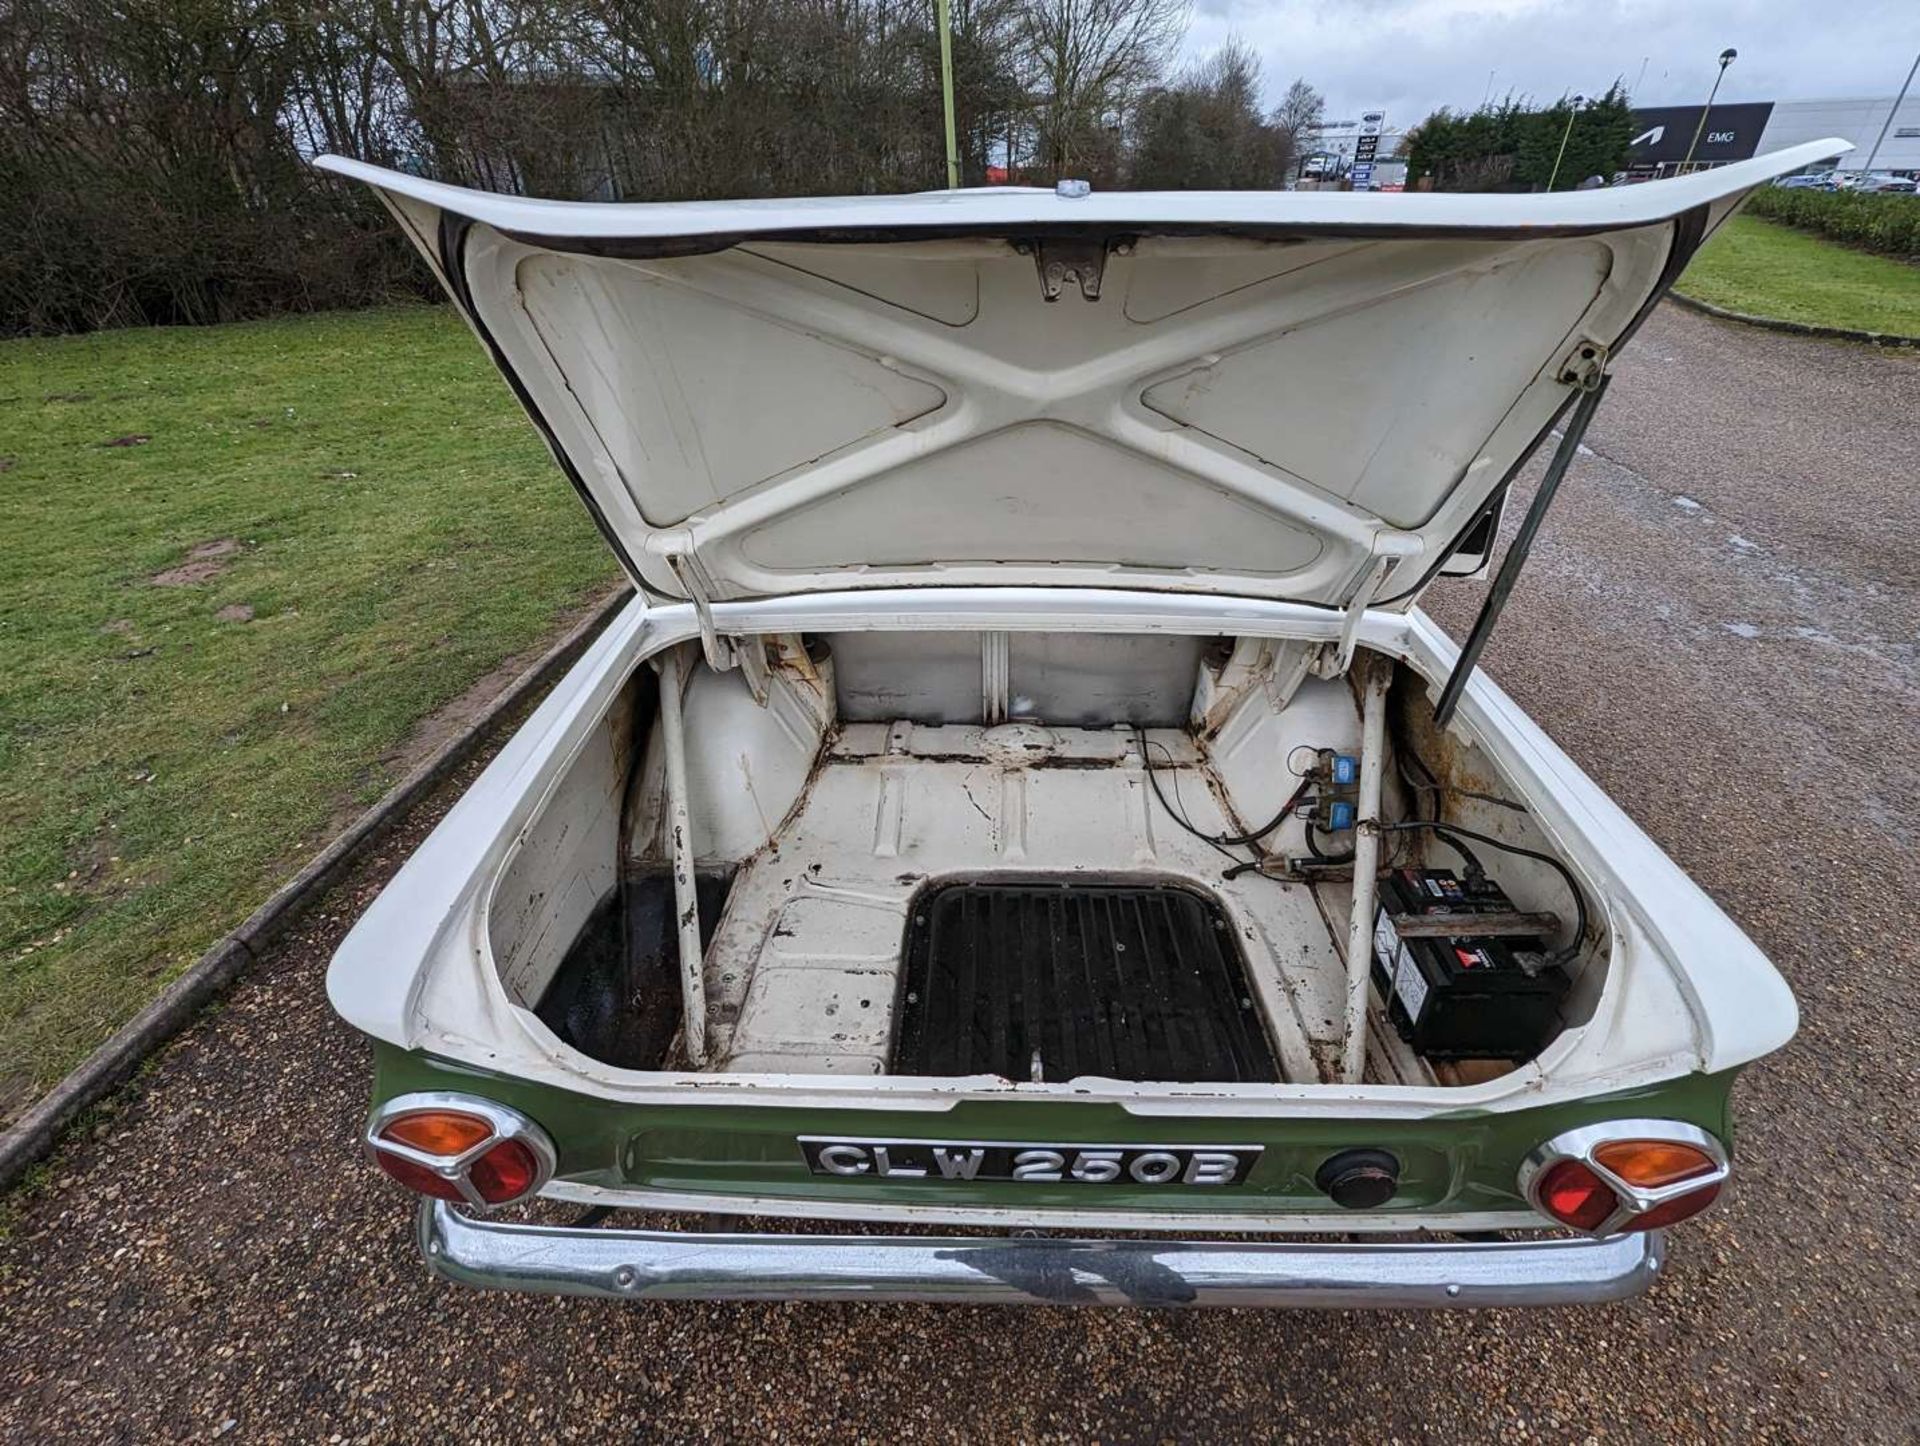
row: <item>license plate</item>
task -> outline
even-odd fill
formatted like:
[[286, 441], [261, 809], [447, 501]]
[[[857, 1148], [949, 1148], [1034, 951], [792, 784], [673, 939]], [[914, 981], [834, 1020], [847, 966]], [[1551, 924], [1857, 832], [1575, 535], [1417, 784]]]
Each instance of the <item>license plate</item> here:
[[864, 1139], [802, 1136], [797, 1139], [811, 1172], [822, 1176], [943, 1182], [1004, 1181], [1052, 1184], [1069, 1183], [1222, 1187], [1243, 1184], [1260, 1154], [1260, 1146], [1222, 1146], [1027, 1144], [950, 1141]]

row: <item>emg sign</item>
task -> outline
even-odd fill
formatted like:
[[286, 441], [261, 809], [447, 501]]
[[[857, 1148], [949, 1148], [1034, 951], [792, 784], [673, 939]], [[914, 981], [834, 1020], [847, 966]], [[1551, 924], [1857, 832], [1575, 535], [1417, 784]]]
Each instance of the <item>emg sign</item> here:
[[[1630, 152], [1630, 164], [1636, 167], [1683, 162], [1701, 121], [1703, 107], [1694, 105], [1637, 109], [1633, 112], [1635, 133]], [[1714, 104], [1695, 154], [1696, 161], [1723, 162], [1752, 158], [1771, 113], [1772, 102]]]

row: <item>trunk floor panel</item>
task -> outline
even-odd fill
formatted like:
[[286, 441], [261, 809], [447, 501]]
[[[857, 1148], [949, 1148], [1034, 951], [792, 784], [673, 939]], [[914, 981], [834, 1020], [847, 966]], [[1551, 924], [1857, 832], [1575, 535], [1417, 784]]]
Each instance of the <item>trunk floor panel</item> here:
[[985, 1071], [1015, 1079], [1064, 1080], [1088, 1075], [1133, 1081], [1276, 1082], [1279, 1072], [1257, 1014], [1229, 921], [1216, 901], [1178, 885], [997, 880], [936, 885], [917, 899], [909, 926], [898, 1032], [889, 1072], [912, 1075], [964, 1075]]
[[[742, 864], [705, 960], [714, 1066], [723, 1072], [779, 1074], [884, 1074], [893, 1066], [910, 912], [926, 891], [945, 883], [1051, 879], [1085, 886], [1107, 881], [1185, 887], [1219, 904], [1244, 967], [1244, 980], [1283, 1080], [1315, 1082], [1337, 1061], [1344, 1008], [1344, 968], [1311, 889], [1250, 874], [1228, 883], [1220, 853], [1181, 829], [1153, 797], [1132, 730], [932, 725], [848, 724], [830, 746], [801, 800], [761, 851]], [[1183, 730], [1148, 731], [1161, 787], [1197, 828], [1216, 834], [1245, 826], [1227, 817], [1207, 760]], [[1006, 1076], [981, 1053], [975, 1076], [1030, 1080], [1028, 1057]], [[1305, 852], [1292, 820], [1275, 836], [1277, 853]], [[1042, 1048], [1049, 1082], [1057, 1078]]]

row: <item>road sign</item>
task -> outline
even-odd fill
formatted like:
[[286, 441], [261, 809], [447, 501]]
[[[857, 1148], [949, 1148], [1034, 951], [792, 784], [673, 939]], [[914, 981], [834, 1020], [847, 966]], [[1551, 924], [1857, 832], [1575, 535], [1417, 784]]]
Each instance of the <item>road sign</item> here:
[[1360, 131], [1355, 143], [1352, 172], [1353, 185], [1357, 188], [1367, 185], [1370, 180], [1384, 125], [1385, 112], [1376, 110], [1363, 113]]

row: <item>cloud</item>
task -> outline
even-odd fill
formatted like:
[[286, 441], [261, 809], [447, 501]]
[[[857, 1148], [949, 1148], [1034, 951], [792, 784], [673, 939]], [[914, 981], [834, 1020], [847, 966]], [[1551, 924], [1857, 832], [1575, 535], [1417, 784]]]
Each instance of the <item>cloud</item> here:
[[1261, 55], [1270, 102], [1298, 75], [1327, 95], [1329, 119], [1349, 119], [1365, 109], [1385, 108], [1393, 129], [1416, 123], [1439, 106], [1470, 110], [1487, 97], [1512, 93], [1547, 102], [1569, 93], [1597, 94], [1619, 78], [1643, 105], [1704, 101], [1724, 47], [1739, 49], [1719, 95], [1724, 101], [1892, 96], [1920, 44], [1913, 0], [1858, 0], [1825, 10], [1807, 0], [1377, 0], [1198, 0], [1184, 53], [1193, 59], [1208, 54], [1232, 34], [1245, 40]]

